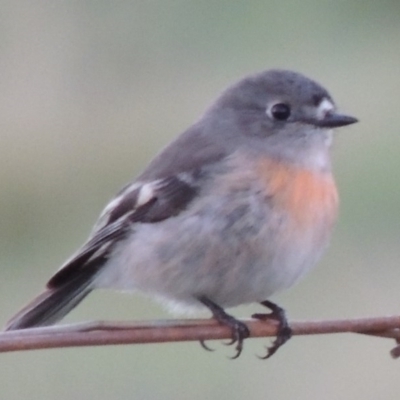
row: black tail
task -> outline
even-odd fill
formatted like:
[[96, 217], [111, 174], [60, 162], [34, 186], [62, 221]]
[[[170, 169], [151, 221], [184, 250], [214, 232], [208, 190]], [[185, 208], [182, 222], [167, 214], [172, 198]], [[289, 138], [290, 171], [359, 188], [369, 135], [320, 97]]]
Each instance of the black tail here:
[[13, 330], [50, 325], [60, 320], [86, 297], [92, 290], [91, 286], [94, 276], [92, 268], [82, 268], [82, 270], [71, 279], [63, 284], [56, 287], [49, 288], [38, 296], [21, 310], [16, 315], [10, 319], [6, 325], [5, 330]]

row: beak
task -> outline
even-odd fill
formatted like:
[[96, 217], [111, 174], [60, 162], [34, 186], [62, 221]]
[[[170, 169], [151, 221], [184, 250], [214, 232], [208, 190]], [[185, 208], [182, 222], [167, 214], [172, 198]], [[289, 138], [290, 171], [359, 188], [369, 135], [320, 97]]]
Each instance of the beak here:
[[330, 112], [332, 113], [327, 113], [323, 119], [319, 120], [313, 120], [312, 124], [318, 127], [327, 128], [335, 128], [349, 125], [358, 122], [358, 119], [355, 118], [351, 116], [335, 113]]

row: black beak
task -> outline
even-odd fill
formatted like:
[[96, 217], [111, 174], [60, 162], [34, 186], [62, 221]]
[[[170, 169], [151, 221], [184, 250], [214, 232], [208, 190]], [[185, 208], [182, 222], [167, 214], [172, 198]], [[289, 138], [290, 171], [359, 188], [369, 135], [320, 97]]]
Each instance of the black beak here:
[[313, 120], [312, 124], [318, 127], [327, 128], [335, 128], [349, 125], [358, 122], [358, 119], [355, 118], [351, 116], [335, 113], [327, 113], [325, 117], [321, 120]]

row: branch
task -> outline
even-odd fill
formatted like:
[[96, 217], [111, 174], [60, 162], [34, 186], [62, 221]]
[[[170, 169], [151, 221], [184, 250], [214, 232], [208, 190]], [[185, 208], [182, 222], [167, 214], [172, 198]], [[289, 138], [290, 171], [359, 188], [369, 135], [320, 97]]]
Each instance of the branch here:
[[[188, 320], [163, 320], [131, 322], [92, 322], [69, 325], [61, 325], [49, 327], [34, 328], [0, 333], [0, 352], [23, 351], [27, 350], [57, 348], [81, 346], [94, 346], [124, 344], [136, 344], [210, 340], [231, 338], [231, 332], [229, 328], [220, 324], [212, 319], [204, 319]], [[389, 317], [366, 318], [339, 320], [292, 322], [290, 325], [294, 335], [304, 335], [346, 333], [356, 333], [395, 339], [398, 344], [391, 352], [393, 358], [400, 358], [400, 316], [387, 316]], [[244, 320], [251, 333], [251, 337], [270, 337], [276, 335], [277, 323], [273, 321]]]

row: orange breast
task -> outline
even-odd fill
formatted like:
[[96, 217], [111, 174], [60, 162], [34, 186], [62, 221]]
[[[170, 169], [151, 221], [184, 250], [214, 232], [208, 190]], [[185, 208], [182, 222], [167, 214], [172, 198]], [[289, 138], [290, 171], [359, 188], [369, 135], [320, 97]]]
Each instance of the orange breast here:
[[336, 218], [338, 202], [338, 197], [336, 187], [331, 174], [324, 172], [316, 172], [303, 168], [288, 165], [279, 161], [267, 160], [259, 164], [260, 172], [264, 178], [268, 193], [276, 207], [281, 207], [283, 211], [289, 214], [297, 227], [303, 230], [311, 229], [318, 223], [332, 224]]

